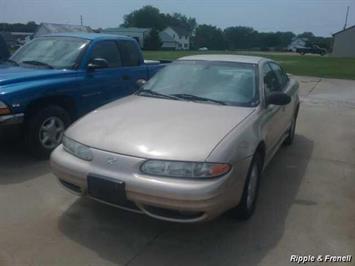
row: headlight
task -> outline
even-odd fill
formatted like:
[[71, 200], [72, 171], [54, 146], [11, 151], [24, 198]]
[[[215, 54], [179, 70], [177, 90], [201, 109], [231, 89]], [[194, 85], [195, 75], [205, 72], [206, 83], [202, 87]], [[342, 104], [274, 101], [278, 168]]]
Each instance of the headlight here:
[[71, 139], [65, 136], [63, 138], [63, 146], [66, 151], [83, 160], [90, 161], [93, 159], [93, 155], [91, 150], [90, 148]]
[[12, 113], [11, 112], [9, 108], [6, 104], [1, 101], [0, 102], [0, 115], [4, 115]]
[[192, 162], [168, 161], [152, 160], [148, 160], [142, 164], [141, 169], [142, 172], [149, 175], [153, 175], [170, 177], [185, 178], [211, 178], [220, 176], [225, 174], [230, 171], [231, 167], [229, 164], [219, 163]]

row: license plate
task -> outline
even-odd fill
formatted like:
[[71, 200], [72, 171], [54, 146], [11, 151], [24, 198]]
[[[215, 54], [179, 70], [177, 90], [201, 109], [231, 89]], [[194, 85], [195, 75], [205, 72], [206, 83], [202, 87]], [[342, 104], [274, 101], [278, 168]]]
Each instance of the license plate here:
[[110, 203], [119, 205], [123, 204], [127, 202], [125, 187], [125, 183], [121, 181], [117, 180], [113, 181], [103, 177], [92, 175], [87, 176], [88, 190], [88, 194], [92, 197]]

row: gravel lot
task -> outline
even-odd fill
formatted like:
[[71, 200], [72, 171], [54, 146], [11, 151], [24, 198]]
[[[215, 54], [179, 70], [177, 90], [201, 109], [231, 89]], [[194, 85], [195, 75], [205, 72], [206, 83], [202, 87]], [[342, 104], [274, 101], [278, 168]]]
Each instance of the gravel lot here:
[[280, 150], [264, 173], [257, 210], [249, 222], [237, 222], [226, 216], [205, 224], [183, 225], [157, 221], [142, 215], [129, 213], [85, 199], [80, 199], [60, 187], [51, 173], [47, 161], [36, 161], [26, 154], [20, 142], [3, 140], [0, 146], [0, 265], [66, 265], [234, 265], [289, 265], [290, 254], [315, 255], [355, 255], [355, 81], [297, 77], [301, 85], [302, 102], [294, 145]]

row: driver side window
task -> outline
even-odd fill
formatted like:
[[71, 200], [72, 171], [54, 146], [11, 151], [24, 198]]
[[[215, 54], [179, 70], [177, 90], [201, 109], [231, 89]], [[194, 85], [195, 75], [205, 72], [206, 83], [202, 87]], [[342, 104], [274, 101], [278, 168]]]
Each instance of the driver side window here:
[[285, 88], [286, 90], [287, 84], [289, 80], [287, 75], [280, 66], [274, 63], [269, 63], [273, 71], [274, 72], [277, 79], [281, 85], [281, 87], [284, 91]]
[[116, 42], [112, 41], [103, 41], [98, 43], [97, 43], [93, 49], [90, 59], [90, 60], [97, 59], [97, 58], [104, 59], [107, 61], [108, 65], [109, 68], [113, 68], [122, 66], [120, 53], [117, 45]]
[[281, 91], [282, 87], [274, 72], [269, 65], [270, 64], [265, 63], [263, 66], [263, 71], [264, 83], [265, 93], [269, 94], [269, 93], [273, 92], [277, 92]]

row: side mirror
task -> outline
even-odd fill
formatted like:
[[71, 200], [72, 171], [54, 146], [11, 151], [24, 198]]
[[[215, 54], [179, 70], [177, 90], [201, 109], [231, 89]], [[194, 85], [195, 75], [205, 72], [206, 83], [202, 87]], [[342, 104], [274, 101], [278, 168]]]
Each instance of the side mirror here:
[[136, 82], [136, 84], [138, 88], [139, 89], [143, 87], [146, 83], [147, 81], [143, 79], [138, 79]]
[[279, 92], [272, 92], [272, 93], [268, 95], [266, 99], [266, 103], [267, 105], [271, 104], [276, 105], [286, 105], [291, 102], [291, 97], [286, 94], [287, 93]]
[[88, 65], [88, 69], [91, 70], [93, 70], [103, 68], [108, 68], [109, 66], [109, 64], [107, 60], [103, 58], [93, 58], [95, 59], [91, 59]]

